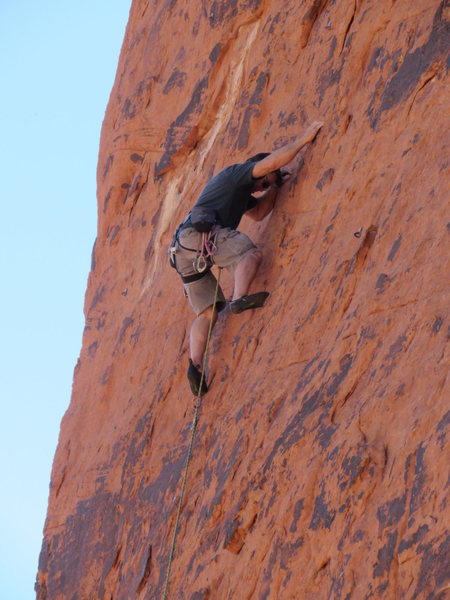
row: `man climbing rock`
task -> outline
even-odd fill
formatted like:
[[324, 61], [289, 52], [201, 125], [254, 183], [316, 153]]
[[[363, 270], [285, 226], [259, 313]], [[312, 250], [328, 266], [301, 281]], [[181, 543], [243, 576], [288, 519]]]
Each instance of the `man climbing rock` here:
[[[235, 164], [222, 170], [207, 183], [194, 206], [175, 233], [171, 247], [171, 263], [177, 270], [183, 281], [186, 294], [197, 316], [192, 325], [190, 335], [190, 359], [187, 375], [193, 394], [197, 396], [202, 385], [201, 394], [206, 393], [208, 388], [205, 380], [201, 383], [201, 373], [210, 321], [216, 322], [218, 313], [225, 308], [226, 302], [222, 291], [219, 286], [215, 310], [212, 315], [217, 280], [210, 270], [213, 265], [228, 269], [234, 276], [234, 289], [230, 307], [232, 313], [237, 314], [249, 309], [262, 307], [269, 294], [265, 291], [248, 294], [251, 285], [262, 259], [262, 253], [247, 236], [236, 230], [244, 214], [254, 220], [259, 221], [265, 218], [273, 209], [278, 190], [290, 176], [290, 172], [282, 168], [292, 161], [299, 151], [315, 138], [323, 123], [317, 120], [311, 124], [297, 140], [282, 147], [269, 154], [261, 153], [240, 164]], [[264, 192], [257, 198], [252, 194]]]

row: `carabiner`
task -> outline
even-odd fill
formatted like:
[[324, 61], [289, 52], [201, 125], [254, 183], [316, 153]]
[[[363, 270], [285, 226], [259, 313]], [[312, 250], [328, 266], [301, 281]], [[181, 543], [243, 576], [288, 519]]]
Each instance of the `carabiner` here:
[[193, 263], [194, 270], [195, 270], [199, 273], [203, 273], [207, 268], [208, 264], [206, 258], [201, 254], [197, 256]]

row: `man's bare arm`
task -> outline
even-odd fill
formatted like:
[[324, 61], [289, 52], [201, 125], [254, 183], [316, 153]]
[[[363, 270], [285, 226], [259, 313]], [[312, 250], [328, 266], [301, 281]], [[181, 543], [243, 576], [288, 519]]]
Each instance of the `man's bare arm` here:
[[262, 160], [256, 163], [253, 169], [252, 174], [254, 178], [260, 178], [288, 164], [304, 146], [313, 140], [324, 123], [321, 121], [315, 121], [310, 125], [299, 139], [276, 150]]

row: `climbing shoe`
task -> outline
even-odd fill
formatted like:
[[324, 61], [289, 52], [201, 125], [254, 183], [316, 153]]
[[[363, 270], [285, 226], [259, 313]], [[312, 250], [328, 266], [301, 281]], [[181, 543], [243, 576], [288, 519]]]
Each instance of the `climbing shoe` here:
[[[188, 379], [192, 393], [196, 396], [198, 396], [200, 387], [201, 379], [201, 368], [199, 365], [197, 366], [194, 365], [191, 359], [189, 359], [189, 367], [187, 373]], [[200, 395], [206, 394], [208, 390], [205, 379], [204, 379], [202, 383]]]
[[269, 294], [268, 292], [259, 292], [249, 295], [245, 295], [238, 299], [230, 302], [230, 309], [233, 314], [238, 314], [246, 310], [251, 309], [258, 308], [263, 306]]

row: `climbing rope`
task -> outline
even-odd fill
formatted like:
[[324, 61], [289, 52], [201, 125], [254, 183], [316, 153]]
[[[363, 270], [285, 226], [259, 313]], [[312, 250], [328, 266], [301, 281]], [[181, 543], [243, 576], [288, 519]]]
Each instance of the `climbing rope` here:
[[191, 426], [192, 430], [190, 442], [188, 450], [185, 468], [178, 508], [175, 526], [169, 558], [167, 570], [163, 600], [166, 600], [168, 591], [170, 572], [175, 548], [175, 544], [177, 535], [179, 522], [184, 494], [187, 478], [188, 469], [191, 458], [194, 438], [198, 421], [201, 393], [204, 377], [209, 346], [218, 294], [221, 268], [219, 268], [215, 292], [211, 317], [204, 356], [200, 383], [198, 392], [193, 421]]

